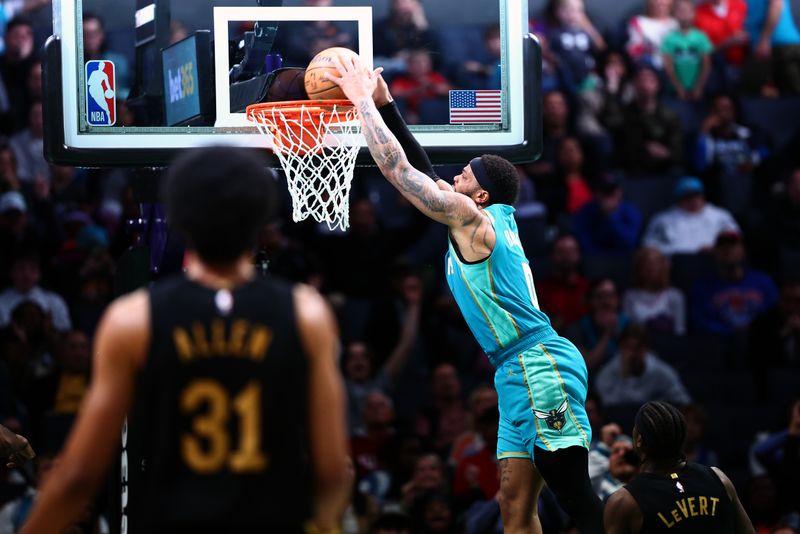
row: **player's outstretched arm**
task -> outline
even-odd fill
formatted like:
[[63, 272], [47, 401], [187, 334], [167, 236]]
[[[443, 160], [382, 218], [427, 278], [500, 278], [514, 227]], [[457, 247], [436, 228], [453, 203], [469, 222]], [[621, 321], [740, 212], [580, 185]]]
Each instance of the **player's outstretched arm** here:
[[22, 465], [35, 456], [34, 452], [26, 438], [13, 432], [0, 424], [0, 460], [5, 460], [8, 468], [15, 468]]
[[755, 530], [750, 520], [739, 499], [735, 488], [727, 476], [718, 468], [712, 466], [712, 469], [723, 484], [735, 510], [735, 534], [755, 534]]
[[309, 422], [311, 462], [313, 467], [315, 492], [313, 524], [309, 530], [321, 532], [339, 532], [342, 516], [349, 502], [351, 491], [348, 466], [345, 396], [343, 384], [337, 366], [338, 337], [332, 313], [323, 298], [314, 290], [306, 286], [298, 286], [295, 290], [294, 299], [300, 337], [309, 361]]
[[398, 190], [402, 195], [427, 216], [448, 226], [458, 228], [477, 223], [480, 218], [480, 212], [474, 202], [464, 195], [440, 189], [432, 179], [411, 166], [401, 145], [382, 119], [374, 104], [372, 96], [375, 90], [379, 71], [372, 72], [367, 69], [357, 60], [344, 62], [338, 57], [335, 62], [341, 77], [327, 75], [328, 79], [339, 85], [358, 110], [363, 132], [372, 156], [383, 174]]
[[139, 291], [114, 302], [103, 317], [96, 335], [92, 382], [64, 451], [60, 457], [54, 471], [47, 479], [28, 520], [22, 530], [23, 534], [61, 533], [80, 516], [100, 485], [119, 442], [123, 421], [132, 401], [137, 373], [144, 360], [149, 342], [149, 306], [147, 292]]

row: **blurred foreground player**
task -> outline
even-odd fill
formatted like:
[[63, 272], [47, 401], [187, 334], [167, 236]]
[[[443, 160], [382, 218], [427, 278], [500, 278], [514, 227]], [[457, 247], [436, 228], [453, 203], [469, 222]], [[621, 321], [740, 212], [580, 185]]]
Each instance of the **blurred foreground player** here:
[[189, 250], [186, 273], [116, 300], [107, 311], [96, 335], [93, 381], [63, 456], [45, 485], [23, 533], [62, 533], [94, 495], [118, 446], [123, 419], [132, 407], [132, 416], [146, 422], [141, 482], [130, 495], [131, 529], [134, 533], [301, 533], [305, 525], [310, 532], [338, 532], [338, 516], [348, 498], [344, 390], [335, 364], [336, 336], [332, 315], [321, 297], [311, 289], [256, 276], [252, 255], [256, 238], [274, 203], [273, 181], [260, 158], [240, 149], [211, 147], [188, 152], [173, 163], [165, 180], [164, 195], [170, 224], [184, 236]]
[[634, 445], [642, 461], [640, 474], [610, 497], [605, 508], [604, 519], [607, 534], [645, 534], [660, 533], [683, 534], [755, 534], [754, 529], [738, 498], [734, 486], [721, 470], [686, 461], [683, 452], [687, 432], [686, 421], [678, 409], [666, 402], [648, 402], [637, 412], [633, 433]]
[[501, 467], [500, 505], [505, 533], [541, 533], [536, 505], [544, 480], [583, 534], [602, 532], [601, 502], [593, 491], [588, 474], [588, 450], [591, 430], [585, 408], [588, 375], [583, 356], [573, 344], [557, 335], [546, 315], [539, 308], [531, 271], [521, 245], [512, 208], [519, 191], [519, 178], [513, 164], [498, 156], [486, 155], [473, 159], [454, 180], [454, 186], [438, 180], [425, 153], [408, 130], [377, 71], [371, 72], [356, 60], [348, 63], [337, 60], [340, 77], [331, 76], [357, 108], [369, 149], [382, 173], [419, 211], [449, 228], [449, 249], [446, 259], [447, 282], [472, 332], [496, 368], [495, 383], [499, 399], [500, 420], [496, 453]]

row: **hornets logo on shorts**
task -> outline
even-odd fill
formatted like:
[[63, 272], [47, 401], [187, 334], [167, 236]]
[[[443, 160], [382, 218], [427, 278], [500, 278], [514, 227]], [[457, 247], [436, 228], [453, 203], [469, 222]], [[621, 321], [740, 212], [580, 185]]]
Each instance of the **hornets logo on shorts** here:
[[539, 419], [544, 419], [547, 426], [549, 428], [556, 431], [561, 432], [565, 425], [566, 424], [565, 413], [567, 409], [567, 401], [566, 398], [557, 409], [550, 410], [548, 411], [534, 410], [535, 416]]

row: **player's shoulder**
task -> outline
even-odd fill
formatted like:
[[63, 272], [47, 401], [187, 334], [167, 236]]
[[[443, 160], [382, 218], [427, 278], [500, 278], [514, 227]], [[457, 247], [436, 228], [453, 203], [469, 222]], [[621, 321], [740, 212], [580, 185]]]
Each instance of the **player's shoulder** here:
[[330, 313], [330, 308], [324, 297], [315, 289], [311, 286], [304, 284], [297, 284], [292, 287], [292, 292], [296, 315], [299, 321], [311, 323], [324, 320], [328, 318]]
[[129, 328], [134, 327], [140, 324], [145, 324], [149, 316], [149, 306], [150, 296], [147, 290], [143, 289], [139, 289], [116, 299], [109, 306], [104, 315], [104, 321], [108, 324], [122, 328]]
[[118, 349], [123, 352], [129, 352], [136, 361], [137, 366], [143, 364], [147, 347], [150, 341], [150, 297], [148, 291], [144, 289], [140, 289], [114, 300], [106, 310], [101, 321], [95, 343], [97, 345], [103, 344], [113, 350]]
[[708, 468], [720, 481], [724, 487], [729, 496], [733, 499], [736, 494], [735, 488], [733, 484], [727, 476], [720, 468], [713, 466]]
[[318, 355], [325, 354], [328, 347], [336, 345], [336, 323], [329, 305], [316, 289], [310, 286], [302, 284], [296, 284], [293, 289], [293, 296], [297, 329], [301, 343], [305, 350], [306, 355], [315, 360]]
[[630, 491], [624, 487], [618, 490], [609, 497], [604, 508], [604, 523], [608, 531], [613, 534], [636, 532], [641, 531], [641, 511], [637, 502]]
[[618, 490], [609, 497], [605, 506], [605, 515], [608, 517], [622, 518], [629, 517], [638, 509], [638, 503], [631, 492], [625, 487]]

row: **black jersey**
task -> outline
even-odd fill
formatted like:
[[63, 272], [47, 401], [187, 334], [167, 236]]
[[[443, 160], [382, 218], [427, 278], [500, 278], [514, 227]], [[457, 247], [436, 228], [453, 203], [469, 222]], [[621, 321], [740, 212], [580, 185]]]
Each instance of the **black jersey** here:
[[677, 534], [729, 534], [734, 532], [735, 510], [723, 484], [711, 468], [699, 464], [688, 462], [683, 468], [669, 475], [642, 473], [625, 486], [637, 502], [642, 513], [643, 521], [642, 534], [664, 533]]
[[307, 359], [298, 337], [291, 287], [268, 278], [254, 280], [231, 291], [210, 289], [180, 276], [160, 282], [150, 290], [151, 342], [147, 364], [138, 384], [131, 426], [139, 450], [131, 466], [127, 520], [130, 533], [235, 532], [239, 533], [298, 532], [310, 513], [310, 473], [307, 450]]

